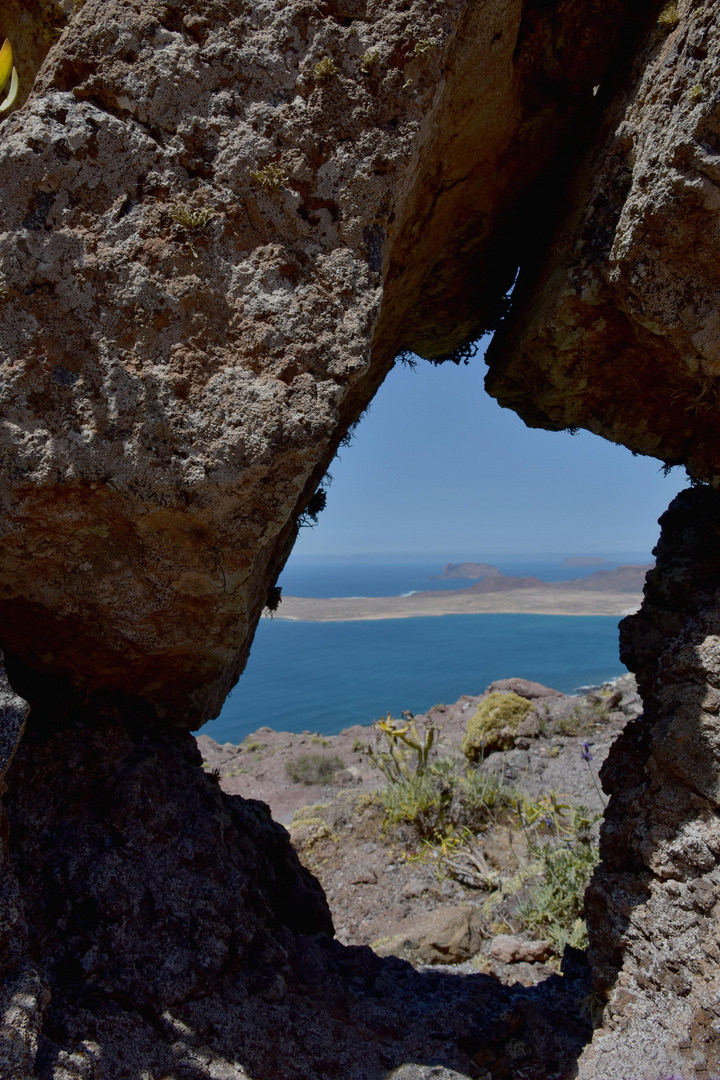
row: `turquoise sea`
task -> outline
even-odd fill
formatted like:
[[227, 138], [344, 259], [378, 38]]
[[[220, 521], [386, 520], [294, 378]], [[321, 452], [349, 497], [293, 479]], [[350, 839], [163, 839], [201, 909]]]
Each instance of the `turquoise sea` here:
[[[218, 717], [201, 729], [219, 742], [238, 742], [261, 725], [280, 730], [333, 734], [352, 724], [367, 724], [389, 711], [398, 716], [403, 708], [419, 713], [438, 703], [454, 701], [463, 694], [479, 694], [492, 680], [513, 676], [525, 677], [568, 692], [618, 676], [626, 670], [618, 658], [618, 619], [614, 617], [571, 617], [536, 615], [486, 614], [325, 623], [285, 621], [281, 618], [261, 619], [246, 670]], [[281, 582], [289, 595], [391, 595], [452, 583], [426, 581], [424, 574], [443, 570], [435, 564], [392, 565], [366, 564], [359, 568], [341, 564], [333, 567], [300, 567], [295, 581], [287, 570]], [[546, 580], [559, 580], [591, 572], [597, 568], [568, 568], [528, 562], [499, 567], [506, 573], [532, 573]], [[550, 566], [558, 576], [550, 576]]]

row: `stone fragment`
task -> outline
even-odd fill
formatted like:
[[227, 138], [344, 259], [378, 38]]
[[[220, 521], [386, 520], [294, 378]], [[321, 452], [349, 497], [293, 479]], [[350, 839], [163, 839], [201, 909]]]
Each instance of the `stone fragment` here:
[[350, 879], [350, 883], [353, 885], [370, 884], [377, 884], [377, 874], [374, 869], [370, 868], [358, 869], [353, 873]]
[[468, 904], [455, 907], [451, 906], [441, 907], [412, 921], [401, 933], [372, 947], [379, 956], [397, 956], [415, 963], [433, 964], [437, 963], [454, 964], [469, 959], [479, 951], [482, 942], [483, 920], [477, 908]]
[[531, 712], [524, 719], [519, 722], [517, 729], [517, 736], [525, 738], [537, 738], [541, 733], [541, 727], [539, 719], [535, 712]]
[[504, 964], [509, 964], [525, 962], [530, 963], [542, 962], [548, 959], [553, 951], [552, 941], [546, 940], [529, 940], [518, 935], [500, 934], [491, 939], [484, 950], [490, 958]]
[[427, 883], [419, 878], [413, 878], [405, 883], [401, 891], [402, 897], [406, 899], [422, 896], [427, 889]]
[[338, 770], [333, 775], [333, 784], [345, 787], [357, 784], [362, 782], [362, 778], [355, 766], [350, 768]]
[[487, 687], [486, 693], [500, 692], [505, 693], [511, 692], [530, 700], [543, 699], [563, 696], [560, 691], [547, 687], [542, 684], [521, 678], [514, 677], [512, 678], [496, 680]]

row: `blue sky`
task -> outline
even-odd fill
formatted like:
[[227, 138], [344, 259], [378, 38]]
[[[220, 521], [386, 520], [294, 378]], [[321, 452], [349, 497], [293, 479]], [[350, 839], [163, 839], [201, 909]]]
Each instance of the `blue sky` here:
[[333, 479], [326, 508], [314, 529], [302, 529], [292, 559], [378, 555], [439, 557], [445, 561], [461, 561], [499, 555], [606, 555], [626, 558], [649, 554], [658, 536], [657, 518], [688, 481], [682, 468], [663, 478], [660, 461], [632, 456], [628, 450], [582, 431], [574, 435], [530, 429], [512, 412], [501, 408], [484, 390], [485, 365], [480, 351], [468, 366], [447, 364], [437, 368], [421, 360], [414, 371], [398, 364], [385, 381], [349, 447], [343, 449], [331, 468]]

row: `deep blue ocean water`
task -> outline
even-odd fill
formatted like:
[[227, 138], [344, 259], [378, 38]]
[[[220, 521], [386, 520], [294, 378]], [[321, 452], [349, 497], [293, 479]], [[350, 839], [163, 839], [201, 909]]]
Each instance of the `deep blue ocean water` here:
[[333, 734], [355, 723], [367, 724], [389, 711], [396, 715], [406, 708], [419, 713], [440, 702], [453, 702], [464, 693], [477, 694], [495, 679], [513, 676], [525, 677], [568, 692], [618, 676], [626, 670], [618, 658], [618, 618], [503, 614], [482, 614], [329, 623], [261, 619], [246, 670], [218, 717], [201, 729], [219, 742], [238, 742], [262, 725], [281, 730]]

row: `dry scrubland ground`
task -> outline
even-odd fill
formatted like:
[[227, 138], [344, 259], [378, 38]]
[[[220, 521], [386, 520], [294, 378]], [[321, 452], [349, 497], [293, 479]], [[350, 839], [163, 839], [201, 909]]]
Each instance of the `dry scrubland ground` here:
[[[333, 914], [337, 936], [344, 944], [371, 945], [382, 955], [395, 954], [417, 965], [452, 963], [456, 970], [488, 971], [506, 981], [534, 984], [555, 969], [564, 944], [584, 945], [584, 928], [576, 924], [584, 883], [595, 856], [596, 825], [585, 824], [604, 809], [597, 772], [625, 721], [642, 711], [633, 676], [628, 675], [584, 696], [567, 696], [518, 678], [494, 683], [480, 696], [465, 695], [452, 705], [437, 705], [415, 723], [438, 725], [439, 733], [430, 755], [431, 770], [444, 760], [446, 774], [422, 789], [387, 783], [368, 755], [367, 746], [382, 750], [386, 740], [376, 728], [355, 725], [334, 736], [277, 732], [262, 726], [240, 745], [219, 745], [206, 735], [198, 739], [207, 770], [215, 770], [224, 791], [268, 802], [275, 817], [286, 824], [299, 857], [321, 880]], [[467, 763], [461, 747], [469, 720], [489, 694], [513, 692], [530, 701], [531, 709], [513, 736], [505, 737], [511, 748], [490, 753], [470, 775], [474, 801], [462, 798], [462, 779]], [[546, 890], [559, 878], [556, 894]], [[579, 805], [589, 811], [578, 818]]]

